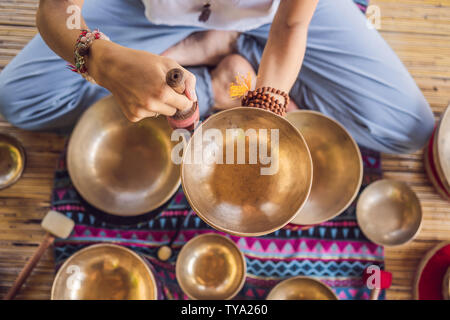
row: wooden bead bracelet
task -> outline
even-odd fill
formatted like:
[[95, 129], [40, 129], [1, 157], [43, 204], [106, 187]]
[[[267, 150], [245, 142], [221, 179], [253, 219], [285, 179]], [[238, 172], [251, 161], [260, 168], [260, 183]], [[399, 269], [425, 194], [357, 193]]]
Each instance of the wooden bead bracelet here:
[[[246, 106], [259, 108], [271, 111], [281, 116], [284, 116], [286, 112], [287, 106], [289, 102], [289, 98], [288, 94], [280, 90], [270, 87], [263, 87], [252, 91], [248, 91], [246, 95], [242, 98], [242, 105]], [[272, 94], [281, 95], [284, 99], [284, 103], [282, 104]]]

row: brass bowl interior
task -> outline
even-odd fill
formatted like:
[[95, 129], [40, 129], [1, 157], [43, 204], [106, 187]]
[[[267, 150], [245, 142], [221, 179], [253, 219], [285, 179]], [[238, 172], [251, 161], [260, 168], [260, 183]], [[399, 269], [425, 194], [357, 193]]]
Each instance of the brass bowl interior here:
[[52, 300], [155, 300], [157, 297], [157, 288], [154, 276], [148, 265], [139, 255], [128, 249], [120, 246], [108, 244], [100, 244], [87, 247], [79, 251], [73, 255], [62, 265], [57, 274], [53, 284], [51, 296]]
[[330, 287], [320, 281], [310, 277], [298, 276], [283, 281], [276, 285], [269, 293], [266, 300], [338, 300], [337, 296]]
[[[218, 230], [241, 236], [257, 236], [273, 232], [290, 222], [306, 201], [311, 187], [312, 179], [312, 163], [308, 148], [300, 132], [285, 119], [265, 110], [240, 107], [217, 113], [205, 121], [194, 133], [185, 150], [181, 171], [183, 189], [189, 202], [196, 213], [206, 222]], [[265, 165], [256, 152], [250, 153], [250, 141], [255, 142], [260, 153], [266, 147], [272, 159]], [[237, 157], [237, 146], [240, 142], [245, 146], [245, 164], [239, 164]], [[221, 142], [207, 138], [214, 130], [222, 135]], [[226, 135], [230, 129], [243, 130], [239, 133]], [[271, 135], [278, 131], [278, 148], [276, 148], [276, 140]], [[257, 160], [250, 164], [250, 154], [255, 154]], [[218, 153], [223, 163], [216, 161]], [[250, 140], [251, 134], [253, 128], [254, 137]], [[273, 170], [265, 173], [264, 169]], [[230, 161], [226, 160], [231, 153]], [[230, 153], [227, 148], [235, 151]]]
[[148, 118], [136, 123], [131, 123], [125, 118], [113, 97], [109, 96], [97, 102], [86, 111], [77, 124], [70, 139], [68, 150], [68, 169], [74, 185], [83, 198], [92, 205], [108, 213], [121, 216], [134, 216], [145, 213], [157, 208], [163, 204], [176, 192], [180, 184], [180, 167], [171, 160], [171, 152], [176, 143], [171, 141], [172, 130], [164, 117]]
[[213, 299], [221, 300], [226, 299], [230, 299], [238, 293], [244, 284], [246, 275], [246, 267], [245, 258], [233, 241], [221, 235], [211, 233], [198, 236], [189, 241], [181, 250], [177, 259], [176, 266], [176, 275], [178, 282], [185, 293], [192, 299], [208, 300]]
[[448, 106], [442, 117], [438, 128], [436, 133], [434, 149], [437, 149], [435, 153], [435, 166], [437, 169], [441, 180], [445, 187], [447, 192], [450, 193], [450, 106]]
[[0, 189], [2, 189], [12, 185], [20, 178], [23, 172], [25, 165], [25, 158], [26, 158], [24, 149], [21, 143], [15, 138], [9, 135], [4, 134], [0, 134]]
[[402, 245], [413, 239], [419, 231], [422, 220], [422, 214], [420, 202], [412, 189], [402, 182], [384, 179], [377, 181], [369, 185], [362, 193], [357, 203], [357, 221], [363, 233], [372, 241], [378, 244], [386, 246], [391, 246]]
[[292, 221], [293, 224], [308, 225], [318, 224], [336, 217], [350, 205], [357, 195], [361, 185], [363, 174], [362, 158], [357, 144], [346, 130], [334, 120], [318, 112], [302, 110], [286, 114], [286, 119], [294, 125], [302, 134], [305, 139], [311, 154], [313, 166], [313, 180], [311, 192], [305, 205]]

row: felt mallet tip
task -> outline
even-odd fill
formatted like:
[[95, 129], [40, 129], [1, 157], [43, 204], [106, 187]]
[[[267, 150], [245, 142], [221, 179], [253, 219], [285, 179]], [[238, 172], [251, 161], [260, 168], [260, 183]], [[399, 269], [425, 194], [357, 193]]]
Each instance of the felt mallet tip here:
[[43, 219], [41, 223], [42, 228], [51, 234], [59, 238], [67, 238], [71, 233], [74, 227], [74, 221], [61, 213], [56, 211], [50, 210]]

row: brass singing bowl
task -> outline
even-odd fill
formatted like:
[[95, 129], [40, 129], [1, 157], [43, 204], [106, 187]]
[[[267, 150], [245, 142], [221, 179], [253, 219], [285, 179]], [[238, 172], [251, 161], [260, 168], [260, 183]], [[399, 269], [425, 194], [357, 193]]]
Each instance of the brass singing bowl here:
[[420, 229], [422, 221], [422, 212], [420, 203], [415, 193], [409, 186], [402, 182], [384, 179], [370, 184], [362, 193], [358, 199], [356, 211], [358, 223], [363, 233], [372, 241], [377, 244], [385, 246], [396, 246], [404, 244], [410, 241], [416, 236]]
[[21, 143], [15, 138], [9, 135], [4, 134], [0, 134], [0, 189], [8, 187], [15, 183], [21, 176], [23, 172], [25, 165], [25, 160], [26, 158], [25, 151]]
[[287, 114], [286, 119], [294, 125], [302, 134], [305, 139], [311, 154], [314, 172], [311, 192], [305, 205], [291, 222], [300, 225], [314, 225], [332, 219], [344, 211], [353, 201], [357, 195], [361, 185], [363, 174], [362, 160], [359, 148], [356, 143], [344, 127], [334, 120], [318, 112], [302, 110], [293, 112]]
[[224, 300], [233, 298], [241, 289], [244, 285], [246, 274], [246, 264], [245, 259], [242, 253], [233, 241], [218, 234], [210, 233], [197, 236], [184, 245], [178, 256], [176, 264], [176, 277], [178, 282], [184, 293], [192, 299], [207, 300]]
[[[205, 121], [194, 133], [185, 150], [181, 170], [182, 185], [186, 196], [192, 208], [206, 223], [219, 230], [239, 236], [257, 236], [267, 234], [279, 229], [291, 221], [303, 206], [309, 194], [312, 182], [312, 162], [308, 148], [300, 132], [285, 119], [271, 112], [254, 108], [240, 107], [217, 113]], [[265, 155], [264, 148], [270, 149], [271, 160], [264, 163], [255, 151], [255, 145]], [[243, 165], [238, 163], [238, 144], [245, 145], [245, 151], [240, 147]], [[227, 129], [239, 130], [234, 136], [230, 130], [227, 139]], [[218, 138], [208, 138], [215, 133], [219, 133]], [[278, 132], [278, 148], [276, 148], [276, 132]], [[222, 165], [217, 159], [223, 159]], [[253, 135], [248, 130], [254, 129]], [[266, 129], [267, 134], [259, 129]], [[228, 156], [230, 161], [226, 161]]]
[[157, 287], [154, 276], [148, 264], [139, 255], [124, 247], [110, 244], [99, 244], [87, 247], [77, 252], [69, 258], [60, 268], [55, 277], [52, 288], [51, 297], [52, 300], [157, 300]]
[[440, 123], [435, 135], [435, 140], [433, 148], [434, 157], [435, 161], [435, 166], [439, 176], [447, 192], [450, 193], [450, 105], [444, 113], [440, 121]]
[[134, 216], [148, 212], [161, 206], [176, 192], [180, 184], [180, 167], [171, 160], [171, 152], [176, 143], [171, 141], [172, 130], [164, 117], [147, 118], [137, 123], [131, 123], [125, 118], [113, 97], [109, 96], [97, 102], [86, 111], [80, 119], [75, 128], [70, 139], [68, 149], [68, 170], [75, 187], [84, 199], [92, 205], [108, 213], [121, 216]]
[[331, 288], [322, 282], [311, 277], [297, 276], [283, 281], [276, 285], [269, 293], [266, 299], [269, 300], [338, 300], [338, 298]]
[[424, 157], [424, 168], [427, 175], [430, 181], [434, 187], [435, 189], [442, 198], [446, 200], [450, 200], [450, 199], [446, 193], [446, 191], [443, 187], [443, 183], [432, 169], [431, 165], [434, 164], [434, 160], [432, 155], [430, 156], [428, 152], [428, 148], [429, 146], [428, 145], [425, 149], [423, 157]]

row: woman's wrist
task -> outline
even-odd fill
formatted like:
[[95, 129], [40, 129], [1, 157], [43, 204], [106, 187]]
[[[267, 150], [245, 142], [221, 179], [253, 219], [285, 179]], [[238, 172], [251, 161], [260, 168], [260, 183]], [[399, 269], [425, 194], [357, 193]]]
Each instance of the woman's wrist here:
[[89, 51], [89, 55], [86, 61], [86, 66], [89, 74], [99, 85], [103, 85], [106, 80], [108, 76], [108, 70], [113, 64], [114, 57], [114, 53], [120, 46], [110, 41], [104, 40], [97, 40], [92, 43]]

